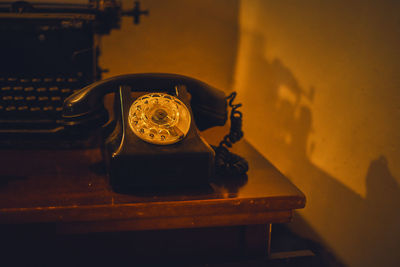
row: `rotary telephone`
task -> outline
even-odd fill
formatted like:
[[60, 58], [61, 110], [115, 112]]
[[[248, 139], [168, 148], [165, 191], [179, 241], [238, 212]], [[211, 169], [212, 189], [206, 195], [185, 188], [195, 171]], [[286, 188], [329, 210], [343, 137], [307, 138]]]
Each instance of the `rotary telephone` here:
[[[118, 76], [96, 82], [76, 92], [66, 99], [63, 106], [63, 116], [65, 127], [77, 132], [91, 130], [101, 126], [104, 134], [102, 149], [111, 185], [117, 191], [124, 191], [134, 188], [190, 186], [207, 185], [212, 179], [224, 172], [229, 175], [236, 173], [245, 174], [248, 168], [247, 161], [234, 154], [230, 154], [227, 148], [242, 137], [241, 126], [241, 120], [242, 114], [236, 110], [240, 105], [233, 105], [235, 93], [227, 97], [222, 92], [198, 80], [181, 75], [157, 73], [158, 74], [130, 74]], [[214, 126], [223, 126], [227, 120], [227, 105], [232, 106], [230, 132], [217, 147], [212, 147], [200, 136], [199, 132]], [[110, 119], [103, 101], [104, 95], [115, 92], [114, 109], [114, 117]], [[135, 98], [131, 92], [141, 92], [140, 96]]]

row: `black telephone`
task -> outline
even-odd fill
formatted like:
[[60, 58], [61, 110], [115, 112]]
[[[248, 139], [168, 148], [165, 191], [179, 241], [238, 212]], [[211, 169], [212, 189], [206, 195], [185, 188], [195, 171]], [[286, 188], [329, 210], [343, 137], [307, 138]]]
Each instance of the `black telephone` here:
[[[216, 147], [211, 147], [199, 134], [199, 130], [204, 130], [214, 126], [224, 125], [227, 119], [227, 98], [224, 93], [196, 79], [176, 74], [151, 73], [149, 74], [130, 74], [114, 77], [96, 82], [76, 92], [66, 99], [63, 106], [63, 114], [64, 124], [69, 128], [75, 131], [87, 131], [102, 125], [105, 132], [103, 147], [103, 153], [106, 163], [111, 185], [116, 191], [124, 191], [132, 188], [190, 186], [207, 185], [215, 172], [215, 155]], [[114, 118], [109, 119], [103, 101], [103, 95], [115, 91], [114, 112]], [[220, 145], [229, 144], [236, 141], [226, 137]], [[131, 92], [144, 92], [140, 97], [134, 98]], [[230, 104], [234, 109], [240, 105], [232, 106], [232, 96]], [[241, 169], [247, 172], [247, 165]]]

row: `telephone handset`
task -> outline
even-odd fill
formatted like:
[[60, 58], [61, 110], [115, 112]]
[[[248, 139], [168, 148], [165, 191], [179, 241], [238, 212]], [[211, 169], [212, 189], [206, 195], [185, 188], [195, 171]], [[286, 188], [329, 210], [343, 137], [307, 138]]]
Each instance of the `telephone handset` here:
[[[222, 91], [216, 89], [198, 80], [181, 75], [156, 73], [158, 74], [130, 74], [118, 76], [96, 82], [76, 92], [65, 100], [63, 108], [64, 125], [73, 129], [85, 130], [103, 125], [111, 127], [104, 139], [103, 153], [109, 174], [110, 182], [114, 189], [118, 191], [125, 191], [132, 188], [153, 187], [168, 187], [202, 185], [207, 184], [214, 175], [215, 167], [215, 151], [199, 134], [199, 130], [204, 130], [214, 126], [224, 125], [227, 119], [227, 99]], [[103, 95], [115, 91], [114, 119], [108, 121], [108, 115], [103, 103]], [[132, 92], [144, 92], [139, 98], [132, 97]]]

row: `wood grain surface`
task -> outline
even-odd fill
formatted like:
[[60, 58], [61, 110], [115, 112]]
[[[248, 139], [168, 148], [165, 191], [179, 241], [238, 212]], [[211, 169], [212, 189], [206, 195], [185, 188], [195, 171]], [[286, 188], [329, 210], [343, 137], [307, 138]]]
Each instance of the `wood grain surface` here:
[[[247, 177], [240, 179], [226, 179], [212, 183], [207, 187], [203, 188], [181, 189], [178, 185], [174, 191], [152, 192], [138, 192], [131, 194], [118, 194], [112, 191], [108, 183], [100, 149], [76, 150], [0, 150], [0, 224], [55, 223], [66, 231], [73, 229], [78, 232], [93, 231], [169, 229], [178, 228], [208, 227], [234, 225], [261, 224], [290, 221], [293, 209], [303, 208], [305, 204], [305, 195], [298, 189], [267, 160], [244, 140], [235, 145], [235, 152], [249, 160], [250, 169]], [[216, 133], [208, 133], [208, 140], [212, 140]]]

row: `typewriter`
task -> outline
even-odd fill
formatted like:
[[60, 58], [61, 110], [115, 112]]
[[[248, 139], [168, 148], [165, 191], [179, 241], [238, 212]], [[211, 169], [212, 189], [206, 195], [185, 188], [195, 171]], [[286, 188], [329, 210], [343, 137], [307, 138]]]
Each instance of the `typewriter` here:
[[140, 10], [140, 3], [136, 1], [133, 10], [123, 12], [120, 3], [114, 0], [68, 0], [64, 3], [57, 2], [53, 3], [45, 0], [37, 1], [28, 1], [9, 2], [0, 1], [0, 130], [0, 147], [24, 147], [28, 146], [51, 147], [74, 147], [89, 146], [93, 141], [91, 137], [81, 132], [70, 132], [63, 126], [61, 115], [63, 100], [77, 90], [101, 78], [102, 69], [98, 66], [99, 46], [99, 35], [108, 34], [113, 29], [119, 28], [121, 15], [132, 15], [135, 23], [139, 23], [140, 16], [148, 12]]

